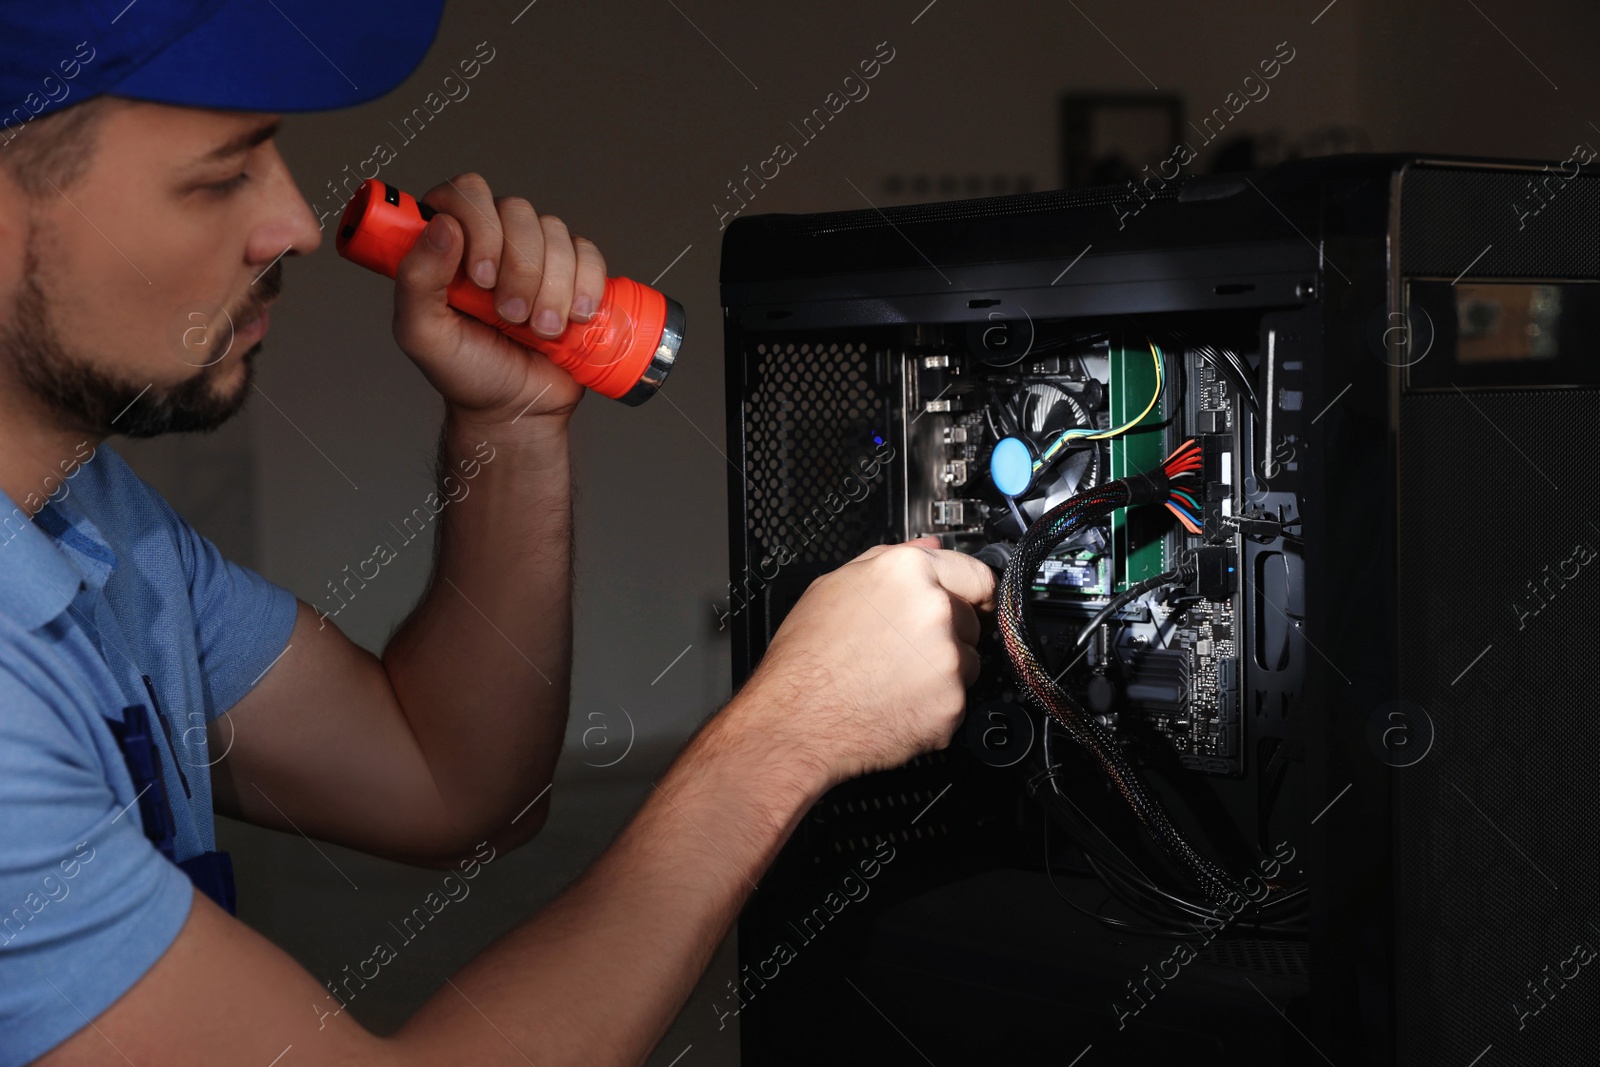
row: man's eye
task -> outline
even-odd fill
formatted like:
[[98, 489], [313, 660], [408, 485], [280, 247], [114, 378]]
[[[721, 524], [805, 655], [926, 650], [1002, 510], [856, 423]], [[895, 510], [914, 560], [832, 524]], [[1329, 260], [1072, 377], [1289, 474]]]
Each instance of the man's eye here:
[[218, 196], [224, 196], [234, 191], [246, 183], [249, 177], [248, 172], [241, 172], [239, 174], [219, 182], [207, 184], [204, 188]]

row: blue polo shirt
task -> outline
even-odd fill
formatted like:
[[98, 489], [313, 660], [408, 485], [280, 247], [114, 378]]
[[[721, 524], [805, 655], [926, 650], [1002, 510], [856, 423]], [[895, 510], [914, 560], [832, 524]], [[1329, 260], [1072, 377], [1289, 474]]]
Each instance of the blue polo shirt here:
[[169, 947], [187, 918], [194, 890], [187, 876], [147, 840], [130, 774], [107, 720], [121, 721], [123, 707], [137, 703], [151, 709], [153, 689], [164, 723], [152, 726], [176, 826], [177, 861], [215, 848], [206, 724], [236, 703], [284, 651], [296, 617], [293, 594], [224, 559], [110, 448], [102, 445], [66, 479], [32, 520], [0, 493], [0, 950], [0, 1067], [27, 1064], [80, 1029], [131, 987]]

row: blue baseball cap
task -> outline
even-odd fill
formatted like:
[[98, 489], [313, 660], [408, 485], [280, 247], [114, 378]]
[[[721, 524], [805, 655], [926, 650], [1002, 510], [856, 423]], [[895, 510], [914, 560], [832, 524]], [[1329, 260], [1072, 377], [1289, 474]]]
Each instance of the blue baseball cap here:
[[173, 105], [235, 110], [285, 112], [334, 109], [372, 100], [397, 86], [416, 68], [436, 36], [444, 0], [149, 0], [95, 0], [65, 4], [47, 0], [0, 0], [0, 143], [10, 140], [27, 121], [103, 93]]

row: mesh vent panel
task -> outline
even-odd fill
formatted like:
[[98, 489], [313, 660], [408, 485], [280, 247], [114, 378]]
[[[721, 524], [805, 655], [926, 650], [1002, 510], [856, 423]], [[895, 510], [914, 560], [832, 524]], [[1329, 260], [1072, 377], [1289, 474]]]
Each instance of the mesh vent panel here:
[[[1591, 475], [1586, 448], [1600, 419], [1600, 391], [1574, 390], [1415, 394], [1401, 399], [1401, 692], [1428, 712], [1436, 735], [1425, 759], [1393, 772], [1396, 946], [1400, 1019], [1400, 1063], [1422, 1067], [1466, 1065], [1493, 1043], [1486, 1065], [1591, 1064], [1600, 1040], [1600, 959], [1559, 973], [1579, 942], [1600, 948], [1600, 857], [1593, 828], [1600, 797], [1600, 727], [1594, 683], [1600, 579], [1600, 546], [1600, 509], [1583, 488]], [[1481, 526], [1456, 522], [1463, 501], [1486, 501], [1507, 523]], [[1547, 1005], [1521, 1019], [1514, 1005], [1536, 1006]]]
[[749, 395], [745, 402], [745, 464], [749, 488], [746, 522], [753, 565], [769, 555], [832, 568], [880, 541], [889, 528], [890, 471], [885, 467], [870, 481], [863, 476], [862, 461], [870, 463], [877, 452], [872, 435], [889, 436], [888, 391], [880, 381], [876, 353], [863, 344], [831, 342], [782, 342], [755, 344]]
[[1303, 941], [1248, 939], [1216, 939], [1197, 955], [1198, 959], [1209, 963], [1284, 977], [1303, 978], [1309, 974], [1309, 945]]
[[1593, 278], [1600, 273], [1600, 178], [1581, 176], [1562, 181], [1558, 168], [1551, 167], [1556, 177], [1519, 171], [1416, 169], [1405, 177], [1402, 188], [1400, 252], [1404, 274], [1454, 277], [1470, 267], [1473, 277]]

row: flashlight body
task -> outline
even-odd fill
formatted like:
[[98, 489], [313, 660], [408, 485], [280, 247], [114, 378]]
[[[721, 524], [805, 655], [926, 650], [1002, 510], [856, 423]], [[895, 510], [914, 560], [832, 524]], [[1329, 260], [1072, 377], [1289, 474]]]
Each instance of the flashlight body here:
[[[599, 306], [588, 322], [572, 323], [554, 340], [536, 335], [528, 323], [508, 323], [496, 313], [493, 290], [481, 288], [465, 274], [465, 264], [446, 290], [449, 305], [484, 322], [523, 345], [542, 353], [580, 383], [600, 393], [636, 406], [655, 394], [673, 365], [682, 342], [684, 314], [681, 306], [655, 289], [624, 277], [608, 278]], [[420, 236], [435, 211], [404, 192], [375, 179], [366, 180], [345, 209], [335, 240], [337, 252], [354, 262], [393, 279], [403, 258]]]

